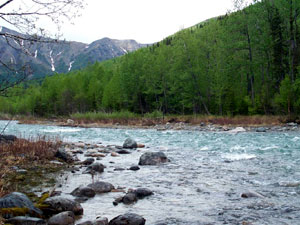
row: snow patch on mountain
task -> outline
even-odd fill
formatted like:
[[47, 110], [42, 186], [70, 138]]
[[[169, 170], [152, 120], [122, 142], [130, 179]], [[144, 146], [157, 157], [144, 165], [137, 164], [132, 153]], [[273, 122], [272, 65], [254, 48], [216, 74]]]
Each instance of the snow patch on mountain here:
[[71, 61], [69, 65], [68, 71], [69, 73], [72, 68], [72, 64], [73, 66], [74, 61]]
[[62, 51], [58, 53], [57, 56], [60, 56], [62, 53]]
[[127, 50], [121, 47], [120, 46], [121, 50], [123, 50], [127, 55], [128, 51]]
[[38, 50], [36, 50], [35, 53], [34, 58], [37, 58]]
[[54, 60], [52, 56], [53, 51], [51, 49], [50, 54], [51, 66], [51, 70], [54, 72], [55, 71]]

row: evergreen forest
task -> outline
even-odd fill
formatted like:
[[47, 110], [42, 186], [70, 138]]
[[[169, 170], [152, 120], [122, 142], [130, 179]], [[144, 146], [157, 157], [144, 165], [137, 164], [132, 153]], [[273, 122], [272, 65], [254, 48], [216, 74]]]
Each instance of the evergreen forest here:
[[0, 99], [0, 109], [3, 113], [31, 115], [36, 116], [69, 115], [74, 113], [127, 111], [139, 114], [157, 112], [180, 115], [187, 114], [227, 115], [252, 115], [256, 114], [271, 115], [300, 114], [300, 0], [263, 0], [240, 10], [202, 22], [194, 26], [180, 31], [162, 41], [115, 59], [90, 65], [84, 69], [64, 74], [56, 74], [39, 81], [30, 81], [14, 87], [7, 91]]

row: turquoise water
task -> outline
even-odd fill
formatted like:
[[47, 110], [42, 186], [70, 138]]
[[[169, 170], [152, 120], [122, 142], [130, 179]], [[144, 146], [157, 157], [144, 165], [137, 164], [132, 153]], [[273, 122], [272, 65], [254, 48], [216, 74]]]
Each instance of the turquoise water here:
[[[85, 211], [82, 221], [94, 219], [98, 216], [105, 216], [110, 219], [125, 212], [134, 212], [144, 216], [148, 224], [156, 224], [162, 221], [166, 224], [241, 224], [246, 221], [256, 225], [269, 224], [300, 224], [300, 132], [280, 132], [258, 133], [250, 132], [234, 134], [223, 132], [175, 131], [163, 131], [136, 129], [128, 130], [123, 129], [77, 128], [35, 125], [19, 125], [14, 121], [6, 128], [6, 133], [24, 137], [30, 137], [38, 135], [45, 135], [51, 137], [60, 137], [63, 141], [95, 143], [122, 145], [123, 141], [128, 137], [134, 138], [137, 142], [145, 144], [147, 148], [116, 158], [107, 156], [100, 162], [107, 166], [105, 172], [95, 178], [112, 183], [117, 187], [132, 188], [145, 187], [154, 191], [155, 195], [128, 206], [121, 204], [115, 207], [112, 203], [114, 198], [124, 195], [119, 193], [111, 193], [98, 196], [82, 204]], [[161, 150], [170, 158], [171, 162], [165, 165], [157, 167], [147, 166], [136, 172], [127, 170], [123, 171], [113, 171], [117, 167], [127, 168], [138, 163], [140, 155], [144, 152]], [[60, 188], [66, 196], [75, 188], [92, 182], [91, 177], [86, 174], [76, 173], [68, 176]], [[240, 194], [246, 191], [255, 191], [265, 196], [264, 198], [241, 199]], [[0, 121], [0, 129], [6, 125], [7, 121]]]

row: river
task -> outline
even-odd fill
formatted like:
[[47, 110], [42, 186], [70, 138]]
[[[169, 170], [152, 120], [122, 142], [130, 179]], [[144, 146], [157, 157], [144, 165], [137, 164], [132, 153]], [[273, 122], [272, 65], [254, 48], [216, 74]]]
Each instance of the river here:
[[[84, 217], [79, 221], [93, 220], [98, 216], [111, 218], [127, 212], [132, 212], [142, 215], [146, 220], [146, 224], [182, 224], [186, 225], [211, 224], [253, 224], [257, 225], [284, 224], [300, 224], [300, 132], [268, 132], [264, 133], [248, 132], [233, 134], [222, 132], [176, 131], [171, 130], [161, 131], [146, 129], [115, 129], [93, 128], [80, 128], [34, 125], [19, 125], [13, 120], [6, 130], [6, 134], [13, 134], [23, 137], [31, 137], [39, 135], [58, 137], [67, 142], [78, 142], [122, 145], [126, 138], [131, 137], [139, 143], [145, 144], [146, 148], [135, 151], [131, 154], [118, 157], [108, 156], [99, 161], [107, 167], [104, 173], [98, 175], [95, 179], [112, 183], [115, 187], [134, 188], [143, 187], [152, 190], [155, 194], [130, 205], [119, 204], [118, 206], [113, 206], [114, 199], [125, 194], [119, 193], [111, 193], [99, 195], [82, 204], [84, 211]], [[163, 151], [172, 162], [159, 166], [144, 166], [138, 171], [126, 170], [133, 165], [137, 165], [140, 155], [146, 151]], [[86, 185], [92, 182], [91, 175], [79, 173], [68, 175], [60, 188], [65, 196], [72, 198], [69, 194], [72, 190], [81, 185]], [[241, 198], [241, 194], [248, 191], [253, 191], [262, 194], [265, 198]], [[7, 121], [0, 121], [0, 131], [5, 125]], [[122, 171], [113, 170], [120, 167], [127, 169]]]

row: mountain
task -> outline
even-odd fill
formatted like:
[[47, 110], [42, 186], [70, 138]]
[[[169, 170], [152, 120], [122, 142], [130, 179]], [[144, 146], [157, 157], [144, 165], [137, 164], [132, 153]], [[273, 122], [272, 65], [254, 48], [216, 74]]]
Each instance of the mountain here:
[[[134, 40], [117, 40], [108, 38], [104, 38], [93, 42], [90, 44], [81, 43], [79, 42], [57, 41], [49, 39], [40, 39], [43, 40], [47, 40], [49, 43], [33, 43], [28, 41], [8, 40], [3, 35], [0, 39], [0, 60], [6, 64], [17, 66], [18, 65], [29, 65], [32, 72], [31, 76], [36, 78], [41, 77], [55, 73], [66, 73], [70, 71], [83, 68], [90, 63], [107, 60], [112, 58], [120, 56], [146, 46], [147, 45], [138, 43]], [[27, 36], [4, 27], [0, 27], [0, 33], [6, 33], [22, 37], [26, 37]], [[0, 72], [4, 71], [3, 65], [0, 65]], [[24, 54], [25, 51], [28, 54]]]

